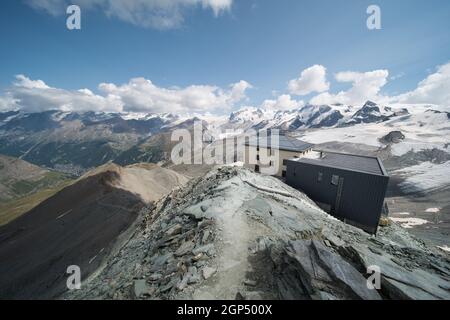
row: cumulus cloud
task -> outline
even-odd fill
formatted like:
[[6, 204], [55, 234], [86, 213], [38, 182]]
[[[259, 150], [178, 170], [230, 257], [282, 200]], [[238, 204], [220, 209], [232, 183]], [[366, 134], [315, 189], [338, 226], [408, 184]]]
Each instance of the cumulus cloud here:
[[26, 0], [29, 5], [35, 9], [42, 10], [54, 16], [65, 14], [67, 6], [71, 4], [76, 4], [80, 6], [82, 10], [86, 10], [95, 9], [103, 11], [108, 17], [112, 17], [128, 23], [143, 27], [161, 29], [169, 29], [179, 27], [183, 22], [186, 9], [199, 6], [205, 9], [211, 9], [216, 16], [225, 11], [230, 10], [233, 0], [70, 0]]
[[377, 101], [385, 98], [379, 95], [381, 89], [387, 82], [389, 74], [388, 70], [374, 70], [376, 71], [365, 72], [365, 73], [349, 71], [336, 73], [335, 77], [336, 81], [344, 83], [351, 83], [351, 88], [345, 91], [341, 91], [336, 94], [333, 94], [329, 92], [324, 92], [312, 98], [310, 102], [313, 104], [329, 104], [338, 103], [352, 105], [359, 105], [368, 100], [372, 100]]
[[415, 90], [411, 91], [389, 99], [392, 102], [416, 104], [434, 104], [444, 106], [450, 106], [450, 61], [448, 63], [438, 67], [436, 72], [430, 75], [425, 79], [420, 82]]
[[119, 85], [111, 83], [103, 83], [99, 85], [100, 94], [94, 94], [90, 89], [68, 90], [51, 87], [41, 80], [33, 80], [23, 75], [18, 75], [13, 85], [0, 100], [0, 109], [20, 109], [30, 112], [37, 112], [47, 110], [82, 111], [129, 112], [141, 112], [154, 113], [171, 112], [175, 113], [212, 112], [217, 112], [229, 110], [242, 100], [246, 99], [245, 91], [252, 87], [248, 82], [243, 81], [233, 84], [226, 90], [216, 86], [206, 85], [194, 85], [183, 88], [161, 88], [144, 78], [133, 78], [127, 84]]
[[328, 90], [330, 85], [326, 78], [326, 68], [321, 65], [314, 65], [302, 71], [299, 78], [290, 80], [288, 84], [289, 93], [301, 96], [316, 92], [320, 93]]
[[[246, 91], [252, 87], [250, 83], [242, 80], [225, 88], [212, 85], [193, 85], [181, 88], [176, 87], [166, 88], [158, 86], [148, 79], [142, 78], [135, 78], [124, 84], [103, 83], [98, 86], [98, 94], [88, 89], [70, 90], [51, 87], [41, 80], [33, 80], [24, 75], [18, 75], [10, 88], [0, 95], [0, 110], [21, 109], [28, 112], [37, 112], [47, 110], [124, 112], [142, 112], [153, 113], [170, 112], [184, 114], [222, 114], [236, 108], [241, 101], [248, 101]], [[367, 72], [357, 72], [349, 71], [337, 73], [335, 77], [337, 82], [351, 83], [351, 87], [347, 90], [334, 93], [327, 91], [313, 97], [309, 102], [313, 104], [331, 104], [338, 103], [350, 105], [361, 105], [368, 100], [384, 103], [427, 104], [433, 104], [450, 107], [450, 63], [437, 67], [436, 72], [430, 75], [420, 82], [414, 90], [392, 97], [382, 95], [381, 90], [389, 77], [389, 72], [385, 70], [378, 70]], [[259, 107], [268, 110], [291, 110], [300, 108], [304, 105], [304, 101], [294, 99], [288, 94], [282, 94], [273, 99], [265, 100]]]
[[32, 80], [27, 77], [23, 75], [17, 75], [16, 77], [16, 81], [14, 84], [15, 87], [20, 87], [28, 89], [48, 89], [51, 87], [49, 87], [41, 80]]
[[96, 95], [87, 89], [75, 90], [68, 90], [50, 87], [41, 80], [33, 80], [23, 75], [18, 75], [12, 87], [7, 91], [5, 95], [10, 102], [13, 101], [14, 105], [9, 105], [9, 109], [19, 108], [28, 112], [38, 112], [46, 110], [81, 111], [120, 111], [121, 105], [120, 101], [114, 97], [105, 97]]
[[305, 105], [303, 101], [299, 101], [292, 99], [290, 95], [284, 94], [286, 95], [281, 95], [275, 100], [266, 100], [262, 103], [261, 108], [268, 110], [290, 110], [297, 109]]
[[229, 110], [236, 103], [245, 98], [245, 91], [252, 86], [244, 80], [232, 85], [229, 90], [224, 90], [216, 86], [206, 85], [194, 85], [183, 88], [161, 88], [152, 83], [151, 81], [143, 78], [134, 78], [129, 81], [129, 83], [119, 86], [109, 83], [100, 84], [99, 89], [108, 97], [119, 97], [123, 104], [123, 111], [142, 112], [152, 112], [156, 113], [163, 112], [203, 112], [223, 110]]

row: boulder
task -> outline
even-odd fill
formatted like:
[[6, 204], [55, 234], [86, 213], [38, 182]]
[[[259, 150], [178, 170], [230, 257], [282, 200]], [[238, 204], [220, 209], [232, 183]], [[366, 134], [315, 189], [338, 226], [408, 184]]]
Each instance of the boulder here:
[[389, 144], [394, 143], [398, 143], [405, 139], [405, 135], [400, 131], [392, 131], [388, 133], [388, 134], [381, 138], [382, 142]]

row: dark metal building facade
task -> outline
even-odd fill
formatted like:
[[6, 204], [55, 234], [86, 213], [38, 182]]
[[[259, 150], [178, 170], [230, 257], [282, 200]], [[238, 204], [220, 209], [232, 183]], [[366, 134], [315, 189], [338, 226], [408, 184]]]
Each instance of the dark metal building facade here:
[[331, 152], [320, 152], [321, 156], [317, 159], [300, 158], [286, 161], [287, 168], [286, 179], [287, 184], [304, 192], [322, 208], [340, 220], [358, 227], [370, 233], [376, 233], [383, 208], [389, 177], [379, 158]]

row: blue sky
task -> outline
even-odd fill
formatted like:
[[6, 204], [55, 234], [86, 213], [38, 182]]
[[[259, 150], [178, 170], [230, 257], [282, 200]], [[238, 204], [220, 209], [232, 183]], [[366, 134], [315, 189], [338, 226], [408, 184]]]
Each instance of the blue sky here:
[[[181, 7], [182, 22], [174, 28], [163, 29], [130, 23], [114, 16], [107, 16], [102, 7], [82, 9], [82, 30], [70, 31], [65, 28], [65, 12], [56, 15], [29, 5], [30, 0], [3, 0], [0, 5], [0, 35], [2, 46], [0, 53], [0, 90], [8, 90], [17, 75], [22, 74], [33, 80], [41, 79], [49, 86], [66, 90], [89, 89], [97, 94], [99, 83], [127, 84], [132, 78], [141, 77], [148, 79], [159, 88], [186, 87], [193, 85], [212, 85], [228, 90], [230, 85], [244, 79], [254, 87], [245, 91], [249, 99], [240, 103], [258, 105], [266, 99], [276, 99], [277, 95], [288, 94], [288, 81], [299, 77], [302, 70], [315, 65], [325, 66], [331, 94], [350, 88], [352, 83], [335, 81], [334, 75], [343, 71], [366, 72], [377, 70], [389, 70], [388, 82], [381, 89], [382, 94], [391, 96], [414, 90], [419, 82], [450, 61], [450, 2], [446, 0], [388, 0], [340, 0], [292, 1], [284, 0], [234, 0], [229, 7], [215, 15], [212, 7], [203, 8], [201, 4]], [[370, 31], [366, 26], [366, 9], [371, 3], [381, 7], [382, 29]], [[319, 92], [313, 92], [296, 98], [307, 101]]]

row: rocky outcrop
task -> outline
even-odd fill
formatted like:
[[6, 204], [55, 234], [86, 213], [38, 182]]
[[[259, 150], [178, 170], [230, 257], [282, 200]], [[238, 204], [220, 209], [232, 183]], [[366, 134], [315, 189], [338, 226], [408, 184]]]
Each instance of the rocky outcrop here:
[[[381, 113], [380, 107], [375, 103], [371, 101], [367, 101], [362, 108], [358, 110], [346, 124], [347, 125], [352, 125], [362, 123], [367, 123], [380, 122], [388, 120], [392, 114], [389, 110], [383, 110], [385, 111]], [[390, 114], [386, 114], [386, 111], [389, 113]]]
[[305, 124], [298, 115], [293, 122], [289, 125], [289, 130], [296, 130], [305, 125]]
[[400, 156], [394, 156], [385, 160], [384, 163], [389, 169], [391, 171], [397, 170], [408, 167], [417, 165], [424, 162], [429, 162], [433, 164], [442, 164], [450, 160], [450, 153], [440, 149], [434, 148], [432, 149], [428, 149], [417, 151], [411, 150], [404, 154]]
[[446, 114], [448, 119], [450, 119], [450, 112], [445, 111], [441, 111], [432, 109], [428, 109], [426, 112], [438, 114]]
[[380, 139], [381, 141], [382, 142], [387, 144], [398, 143], [405, 139], [405, 135], [400, 131], [391, 131]]
[[[289, 187], [276, 178], [259, 175], [242, 168], [222, 167], [209, 172], [206, 176], [192, 181], [185, 187], [172, 193], [157, 204], [156, 208], [147, 214], [145, 221], [124, 246], [111, 258], [97, 276], [86, 281], [80, 291], [67, 293], [63, 298], [164, 299], [414, 299], [450, 299], [450, 260], [411, 235], [393, 223], [380, 229], [377, 238], [327, 215], [302, 193]], [[380, 270], [380, 290], [370, 289], [367, 280], [371, 273], [367, 270], [375, 266]]]
[[[305, 128], [312, 128], [331, 127], [337, 125], [343, 116], [339, 110], [336, 110], [331, 107], [327, 105], [321, 105], [317, 106], [308, 104], [299, 110], [298, 120], [301, 120], [301, 126]], [[293, 124], [299, 128], [300, 122], [295, 123], [295, 120], [291, 125]]]
[[[300, 298], [335, 300], [340, 299], [368, 299], [372, 300], [385, 299], [448, 299], [449, 295], [449, 277], [448, 260], [433, 254], [427, 262], [427, 255], [422, 251], [405, 247], [401, 248], [380, 244], [378, 248], [370, 246], [366, 248], [354, 245], [346, 245], [340, 246], [328, 240], [323, 242], [315, 240], [298, 240], [292, 243], [280, 252], [285, 253], [280, 264], [280, 256], [274, 259], [278, 266], [278, 279], [281, 297], [285, 299]], [[369, 267], [375, 267], [380, 269], [380, 290], [369, 289], [366, 278], [369, 274]], [[297, 279], [296, 283], [293, 279]]]
[[343, 115], [337, 110], [333, 110], [335, 111], [332, 111], [325, 117], [320, 120], [321, 121], [313, 125], [311, 125], [311, 128], [315, 128], [330, 127], [334, 126], [339, 123], [339, 122], [343, 117]]
[[276, 258], [278, 272], [277, 277], [280, 298], [285, 299], [299, 299], [303, 298], [314, 299], [359, 299], [380, 300], [381, 298], [377, 291], [368, 289], [365, 278], [358, 270], [339, 255], [327, 248], [322, 241], [314, 240], [296, 240], [289, 243], [281, 252], [281, 256]]

